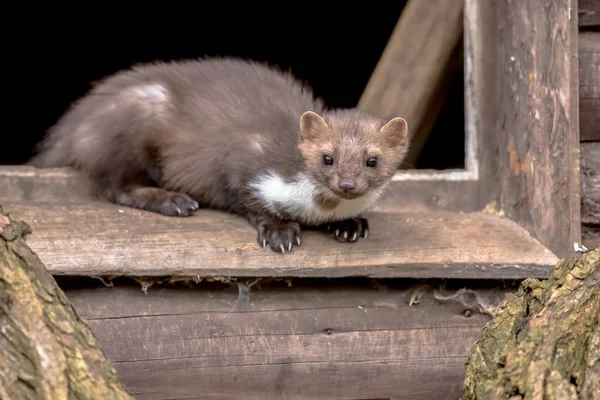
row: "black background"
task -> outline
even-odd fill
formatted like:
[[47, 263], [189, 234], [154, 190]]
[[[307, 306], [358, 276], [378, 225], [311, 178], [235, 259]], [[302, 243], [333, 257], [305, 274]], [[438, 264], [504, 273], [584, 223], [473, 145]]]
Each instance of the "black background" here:
[[[4, 61], [7, 66], [4, 97], [9, 101], [0, 149], [0, 164], [21, 164], [31, 156], [35, 145], [72, 102], [86, 92], [92, 82], [134, 63], [218, 55], [229, 55], [266, 61], [292, 71], [299, 78], [307, 82], [331, 107], [351, 107], [356, 105], [397, 21], [405, 1], [386, 3], [367, 2], [347, 3], [343, 8], [305, 3], [277, 3], [241, 6], [229, 3], [173, 3], [165, 2], [128, 7], [131, 3], [87, 3], [82, 6], [44, 9], [32, 4], [30, 10], [21, 4], [18, 9], [8, 10], [4, 16]], [[463, 81], [460, 73], [446, 105], [416, 167], [421, 168], [439, 168], [462, 167], [464, 158]]]

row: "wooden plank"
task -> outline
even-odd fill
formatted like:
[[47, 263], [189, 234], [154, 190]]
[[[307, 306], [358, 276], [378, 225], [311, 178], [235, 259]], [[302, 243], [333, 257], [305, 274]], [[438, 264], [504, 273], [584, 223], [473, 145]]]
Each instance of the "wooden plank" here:
[[578, 11], [579, 27], [589, 27], [600, 26], [600, 0], [578, 0]]
[[581, 32], [579, 35], [579, 55], [580, 121], [581, 141], [600, 141], [600, 32]]
[[[425, 2], [418, 0], [409, 0], [406, 5], [383, 53], [358, 103], [358, 107], [377, 115], [386, 116], [400, 115], [407, 120], [411, 134], [421, 131], [421, 134], [429, 134], [420, 129], [432, 117], [431, 112], [436, 110], [431, 108], [444, 89], [445, 71], [451, 59], [453, 52], [460, 40], [463, 28], [462, 17], [464, 0], [432, 0]], [[418, 153], [425, 141], [414, 139], [412, 152]]]
[[4, 166], [0, 165], [0, 201], [5, 202], [37, 201], [48, 202], [69, 202], [86, 201], [90, 200], [91, 191], [89, 183], [69, 168], [38, 169], [28, 166]]
[[[182, 360], [167, 362], [157, 365], [137, 362], [121, 364], [116, 363], [115, 367], [121, 380], [136, 399], [151, 400], [181, 399], [226, 400], [238, 398], [246, 400], [281, 399], [297, 400], [346, 399], [358, 400], [369, 399], [379, 400], [396, 399], [416, 400], [440, 398], [441, 393], [445, 399], [460, 398], [465, 357], [440, 357], [433, 360], [383, 361], [329, 362], [285, 362], [278, 365], [246, 365], [217, 368], [201, 368]], [[375, 345], [370, 341], [353, 344], [357, 347]], [[468, 340], [475, 341], [478, 333], [472, 333]]]
[[366, 215], [370, 220], [369, 237], [356, 243], [341, 243], [318, 232], [305, 230], [301, 246], [290, 253], [282, 254], [258, 246], [255, 232], [244, 219], [211, 210], [201, 209], [192, 217], [176, 218], [100, 202], [83, 204], [27, 203], [3, 203], [4, 208], [14, 217], [28, 221], [34, 230], [28, 241], [54, 275], [203, 276], [341, 277], [348, 276], [396, 277], [428, 278], [433, 277], [506, 278], [547, 277], [557, 259], [554, 255], [514, 222], [497, 216], [480, 213], [464, 214], [435, 211], [407, 213], [378, 211]]
[[600, 224], [600, 142], [590, 142], [581, 144], [581, 175], [582, 184], [581, 197], [582, 223], [591, 224]]
[[[479, 313], [476, 306], [468, 307], [458, 302], [441, 302], [436, 300], [432, 291], [417, 285], [396, 285], [373, 287], [363, 283], [332, 285], [331, 281], [313, 287], [311, 282], [293, 282], [290, 288], [284, 282], [253, 286], [241, 300], [236, 286], [221, 289], [203, 284], [188, 288], [160, 287], [150, 288], [146, 295], [137, 287], [95, 287], [65, 288], [65, 293], [80, 314], [88, 321], [105, 352], [114, 363], [122, 383], [138, 399], [200, 398], [221, 399], [241, 398], [332, 399], [404, 398], [409, 399], [436, 398], [442, 393], [449, 398], [459, 398], [464, 376], [464, 364], [476, 339], [489, 316]], [[494, 308], [507, 292], [494, 286], [482, 291], [471, 285], [471, 296], [480, 296]], [[418, 304], [408, 305], [415, 293], [421, 293]], [[469, 308], [473, 314], [464, 314]]]
[[489, 181], [483, 184], [497, 186], [500, 207], [510, 219], [516, 221], [560, 257], [572, 254], [574, 245], [581, 242], [580, 200], [579, 140], [578, 35], [577, 18], [571, 18], [571, 13], [576, 13], [577, 5], [568, 0], [542, 0], [537, 2], [517, 1], [493, 2], [490, 22], [482, 29], [495, 31], [488, 36], [492, 41], [484, 44], [494, 50], [488, 53], [491, 62], [497, 65], [492, 71], [494, 75], [485, 81], [489, 98], [494, 100], [489, 111], [482, 114], [486, 147], [493, 139], [498, 144], [487, 147], [490, 152], [498, 151], [497, 155], [485, 161], [493, 171], [487, 174]]

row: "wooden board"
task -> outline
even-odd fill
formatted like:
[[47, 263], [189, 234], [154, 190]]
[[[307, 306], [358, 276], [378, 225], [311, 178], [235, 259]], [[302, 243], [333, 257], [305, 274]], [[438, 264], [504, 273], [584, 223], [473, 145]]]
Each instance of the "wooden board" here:
[[579, 26], [584, 27], [589, 27], [600, 26], [600, 0], [578, 0], [578, 12]]
[[[464, 0], [409, 0], [406, 5], [382, 55], [358, 103], [359, 108], [379, 116], [401, 116], [407, 120], [410, 134], [429, 135], [427, 131], [422, 129], [424, 124], [431, 123], [431, 112], [436, 113], [435, 104], [437, 99], [444, 96], [444, 86], [449, 84], [445, 73], [454, 51], [460, 41], [463, 29], [462, 18]], [[412, 141], [413, 145], [411, 152], [419, 153], [425, 141], [418, 138]], [[411, 154], [409, 160], [415, 161]]]
[[89, 183], [70, 168], [39, 169], [28, 166], [4, 166], [0, 165], [0, 202], [15, 201], [13, 202], [28, 201], [53, 202], [84, 202], [90, 200], [92, 191]]
[[[418, 304], [409, 305], [410, 299], [423, 288], [416, 286], [403, 286], [333, 285], [329, 281], [317, 286], [293, 280], [292, 285], [254, 285], [246, 296], [240, 297], [238, 288], [208, 289], [204, 286], [182, 289], [167, 287], [151, 287], [145, 295], [138, 287], [90, 288], [64, 289], [77, 310], [89, 323], [108, 357], [114, 362], [121, 382], [139, 400], [177, 399], [362, 399], [400, 398], [409, 399], [459, 398], [462, 387], [465, 361], [488, 316], [456, 302], [438, 302], [430, 291], [423, 291]], [[503, 289], [476, 290], [479, 296], [494, 305], [503, 297]]]
[[581, 141], [600, 141], [600, 32], [581, 32], [579, 35], [579, 55], [580, 119]]
[[591, 224], [600, 224], [600, 142], [591, 142], [587, 143], [582, 143], [581, 149], [582, 179], [581, 210], [582, 208], [582, 223]]
[[429, 211], [420, 213], [376, 212], [368, 214], [370, 227], [368, 238], [354, 243], [341, 243], [318, 232], [304, 232], [302, 246], [290, 253], [281, 254], [258, 246], [256, 233], [244, 219], [210, 210], [199, 210], [193, 217], [177, 218], [100, 202], [83, 204], [37, 203], [16, 203], [4, 202], [3, 206], [14, 218], [28, 220], [34, 232], [27, 241], [53, 274], [57, 275], [202, 276], [291, 276], [324, 277], [364, 276], [381, 277], [444, 277], [501, 278], [546, 277], [558, 259], [514, 222], [496, 216], [481, 213], [465, 214]]
[[495, 2], [482, 13], [488, 18], [480, 21], [481, 36], [489, 39], [481, 44], [488, 49], [478, 57], [487, 57], [487, 62], [480, 61], [480, 65], [497, 64], [486, 71], [486, 79], [479, 82], [487, 92], [481, 101], [490, 102], [480, 114], [482, 139], [481, 144], [492, 157], [479, 159], [489, 171], [480, 178], [483, 190], [497, 190], [500, 206], [509, 218], [518, 222], [560, 257], [572, 254], [574, 242], [581, 243], [580, 202], [579, 133], [578, 104], [579, 100], [578, 69], [578, 35], [577, 18], [570, 18], [571, 13], [576, 13], [577, 5], [568, 0], [542, 0], [535, 2], [521, 1]]

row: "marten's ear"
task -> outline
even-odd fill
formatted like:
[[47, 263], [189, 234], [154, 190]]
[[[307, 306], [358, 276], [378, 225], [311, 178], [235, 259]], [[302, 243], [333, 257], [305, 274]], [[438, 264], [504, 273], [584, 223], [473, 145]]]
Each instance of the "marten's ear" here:
[[329, 128], [325, 120], [318, 114], [312, 111], [307, 111], [300, 117], [300, 129], [301, 137], [302, 141], [313, 141], [329, 133]]
[[404, 119], [400, 117], [396, 117], [387, 122], [380, 130], [379, 132], [387, 143], [394, 147], [401, 147], [407, 144], [408, 134], [408, 124]]

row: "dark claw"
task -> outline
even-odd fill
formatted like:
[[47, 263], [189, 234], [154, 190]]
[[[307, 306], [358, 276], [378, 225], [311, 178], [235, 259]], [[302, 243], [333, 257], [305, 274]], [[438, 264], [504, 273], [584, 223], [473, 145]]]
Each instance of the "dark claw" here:
[[257, 230], [258, 235], [257, 238], [259, 243], [264, 249], [268, 244], [272, 251], [280, 253], [291, 252], [294, 246], [300, 246], [301, 242], [301, 233], [300, 224], [293, 222], [282, 222], [278, 221], [269, 223], [267, 222], [259, 224]]
[[360, 237], [365, 238], [368, 236], [368, 219], [361, 217], [349, 219], [329, 224], [324, 228], [326, 232], [333, 232], [335, 239], [341, 242], [356, 242]]

